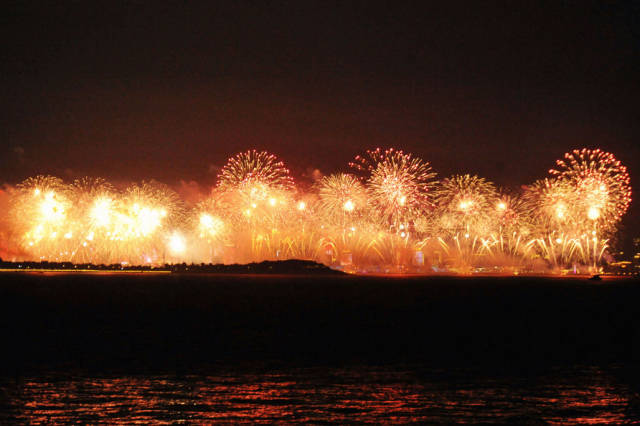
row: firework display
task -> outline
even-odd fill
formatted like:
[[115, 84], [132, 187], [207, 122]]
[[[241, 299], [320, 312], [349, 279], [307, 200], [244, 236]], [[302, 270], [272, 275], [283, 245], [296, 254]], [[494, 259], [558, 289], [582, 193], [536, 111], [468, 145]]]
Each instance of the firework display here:
[[222, 170], [208, 197], [195, 205], [186, 205], [172, 189], [157, 182], [142, 182], [120, 190], [101, 178], [86, 178], [67, 183], [53, 176], [39, 176], [27, 179], [12, 190], [8, 232], [21, 259], [102, 263], [157, 264], [184, 262], [228, 263], [297, 258], [310, 259], [352, 271], [400, 272], [410, 270], [468, 272], [476, 270], [524, 271], [545, 268], [558, 271], [568, 268], [598, 271], [619, 223], [632, 199], [627, 169], [609, 152], [585, 149], [568, 152], [547, 177], [523, 188], [522, 193], [506, 193], [481, 176], [455, 175], [438, 181], [428, 162], [403, 151], [375, 149], [349, 163], [354, 174], [338, 173], [319, 178], [308, 192], [299, 190], [282, 162], [273, 154], [251, 150], [233, 156]]

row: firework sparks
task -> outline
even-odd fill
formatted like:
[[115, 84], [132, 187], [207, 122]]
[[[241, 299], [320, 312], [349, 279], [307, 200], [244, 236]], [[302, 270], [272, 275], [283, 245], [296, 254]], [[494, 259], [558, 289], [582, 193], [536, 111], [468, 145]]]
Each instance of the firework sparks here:
[[367, 200], [365, 188], [355, 176], [348, 174], [341, 173], [323, 177], [320, 181], [317, 186], [321, 207], [326, 215], [340, 218], [343, 212], [352, 213], [357, 210], [363, 209], [366, 205]]
[[367, 182], [367, 188], [374, 203], [387, 218], [392, 225], [398, 229], [400, 225], [406, 225], [421, 215], [425, 214], [432, 205], [431, 197], [435, 183], [434, 179], [436, 175], [428, 164], [410, 154], [405, 154], [401, 151], [388, 150], [382, 154], [375, 151], [369, 156], [378, 161]]
[[185, 253], [187, 247], [185, 237], [177, 232], [173, 232], [169, 238], [168, 245], [170, 252], [174, 255], [181, 255]]
[[537, 259], [556, 269], [585, 265], [597, 272], [619, 220], [628, 209], [631, 198], [628, 172], [613, 155], [599, 150], [577, 150], [567, 154], [550, 173], [554, 176], [531, 184], [522, 194], [500, 194], [492, 183], [476, 176], [456, 175], [437, 183], [428, 163], [401, 151], [376, 149], [350, 163], [355, 174], [338, 173], [321, 178], [308, 192], [296, 189], [287, 169], [276, 157], [265, 152], [247, 151], [230, 159], [209, 197], [187, 210], [175, 192], [158, 182], [143, 182], [119, 191], [102, 178], [83, 178], [67, 184], [55, 177], [39, 176], [25, 180], [11, 192], [10, 231], [19, 249], [34, 260], [142, 264], [183, 261], [235, 262], [293, 258], [313, 259], [354, 270], [381, 264], [401, 272], [411, 263], [467, 272], [480, 265], [519, 268]]
[[494, 184], [476, 176], [466, 175], [455, 175], [449, 178], [444, 179], [439, 188], [436, 195], [437, 208], [441, 219], [441, 226], [445, 232], [452, 234], [458, 233], [478, 235], [488, 235], [491, 230], [491, 217], [497, 205], [500, 201]]
[[250, 198], [254, 200], [262, 200], [267, 199], [271, 190], [286, 191], [292, 190], [294, 185], [288, 169], [284, 165], [276, 156], [265, 151], [250, 150], [230, 158], [220, 174], [218, 186], [223, 190], [244, 190]]
[[615, 227], [629, 207], [631, 200], [630, 178], [625, 166], [610, 153], [597, 149], [593, 150], [584, 148], [580, 150], [574, 150], [564, 155], [564, 159], [557, 160], [558, 169], [551, 169], [550, 174], [557, 176], [559, 181], [568, 183], [575, 188], [575, 198], [573, 203], [583, 216], [597, 223], [602, 230], [609, 231]]

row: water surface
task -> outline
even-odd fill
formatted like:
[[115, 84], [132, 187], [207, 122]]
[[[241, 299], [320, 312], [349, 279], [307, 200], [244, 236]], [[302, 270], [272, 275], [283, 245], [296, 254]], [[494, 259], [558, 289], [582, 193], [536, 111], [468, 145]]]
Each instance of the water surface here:
[[316, 368], [278, 369], [274, 371], [240, 371], [203, 375], [142, 375], [108, 376], [78, 375], [67, 377], [52, 374], [1, 380], [0, 388], [5, 401], [0, 416], [0, 423], [18, 422], [35, 424], [54, 423], [164, 423], [213, 421], [262, 423], [297, 422], [344, 423], [350, 421], [373, 422], [469, 422], [581, 424], [640, 422], [640, 410], [637, 389], [618, 377], [621, 368], [576, 367], [571, 369], [550, 369], [533, 375], [509, 374], [489, 374], [459, 370], [454, 371], [428, 370], [414, 366], [393, 365], [380, 367]]
[[0, 274], [0, 423], [196, 423], [212, 421], [347, 423], [354, 420], [377, 423], [397, 422], [546, 423], [572, 424], [640, 422], [640, 319], [638, 313], [640, 286], [634, 279], [596, 283], [581, 279], [521, 277], [501, 278], [414, 277], [410, 278], [317, 277], [92, 275]]

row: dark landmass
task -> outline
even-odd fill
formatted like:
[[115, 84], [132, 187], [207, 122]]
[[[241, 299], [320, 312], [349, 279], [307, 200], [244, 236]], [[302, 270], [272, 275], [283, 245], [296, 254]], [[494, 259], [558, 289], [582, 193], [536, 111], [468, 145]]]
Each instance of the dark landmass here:
[[411, 277], [311, 276], [172, 274], [46, 274], [0, 273], [0, 374], [12, 374], [23, 370], [72, 368], [102, 372], [123, 370], [133, 373], [149, 371], [192, 372], [222, 364], [234, 366], [247, 361], [287, 365], [336, 365], [408, 362], [437, 367], [491, 365], [498, 368], [626, 362], [634, 364], [640, 362], [640, 318], [638, 311], [640, 284], [636, 279], [605, 279], [599, 283], [584, 278], [518, 277]]
[[330, 268], [323, 264], [312, 261], [294, 259], [278, 261], [265, 261], [257, 263], [241, 264], [188, 264], [184, 263], [176, 264], [166, 264], [162, 266], [111, 264], [107, 265], [101, 264], [62, 262], [51, 262], [47, 261], [35, 262], [8, 262], [0, 260], [0, 270], [25, 271], [41, 270], [46, 271], [110, 271], [143, 272], [204, 273], [229, 274], [282, 274], [295, 275], [302, 274], [341, 275], [345, 273]]
[[240, 264], [195, 264], [187, 265], [186, 263], [170, 265], [172, 272], [191, 273], [241, 274], [266, 274], [307, 275], [311, 274], [316, 275], [345, 275], [344, 272], [332, 269], [325, 265], [314, 261], [290, 259], [291, 260], [273, 261], [263, 261], [258, 263]]

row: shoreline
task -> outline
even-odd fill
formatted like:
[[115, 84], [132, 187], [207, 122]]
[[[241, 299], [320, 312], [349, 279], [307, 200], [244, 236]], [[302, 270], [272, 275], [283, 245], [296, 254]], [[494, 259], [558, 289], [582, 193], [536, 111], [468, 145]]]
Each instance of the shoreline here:
[[[356, 272], [350, 273], [341, 273], [337, 271], [325, 273], [319, 272], [298, 271], [288, 272], [226, 272], [190, 270], [186, 271], [178, 271], [167, 269], [138, 270], [134, 269], [76, 269], [54, 268], [49, 269], [41, 268], [0, 268], [0, 274], [42, 274], [113, 275], [140, 274], [171, 275], [180, 275], [184, 276], [197, 275], [262, 277], [293, 276], [328, 276], [332, 277], [341, 276], [345, 277], [402, 279], [407, 278], [444, 278], [448, 277], [457, 278], [545, 278], [572, 279], [590, 279], [594, 274], [565, 274], [543, 273], [522, 273], [518, 274], [500, 273], [473, 273], [465, 274], [452, 272], [424, 273], [360, 273]], [[627, 279], [632, 280], [639, 279], [633, 275], [609, 274], [597, 274], [604, 281]]]

